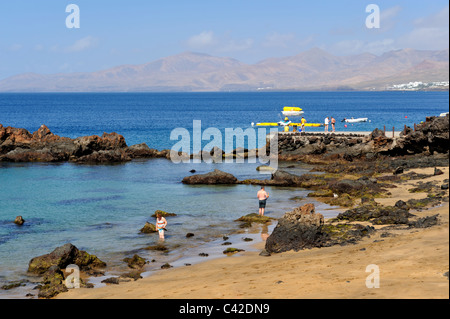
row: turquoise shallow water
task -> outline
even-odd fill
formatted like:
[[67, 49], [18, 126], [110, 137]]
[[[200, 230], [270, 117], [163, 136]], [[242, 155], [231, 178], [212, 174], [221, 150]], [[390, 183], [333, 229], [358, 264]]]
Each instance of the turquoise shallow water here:
[[[180, 182], [194, 168], [198, 174], [208, 172], [216, 168], [231, 173], [241, 180], [248, 178], [268, 178], [255, 170], [262, 163], [175, 164], [165, 159], [151, 159], [116, 165], [90, 165], [30, 163], [20, 164], [0, 163], [0, 286], [9, 281], [27, 278], [26, 269], [31, 258], [50, 252], [57, 247], [69, 242], [107, 262], [110, 276], [127, 270], [122, 259], [137, 253], [147, 259], [156, 261], [148, 266], [149, 270], [157, 269], [166, 261], [178, 266], [205, 259], [197, 254], [204, 251], [211, 258], [221, 256], [223, 236], [239, 229], [235, 219], [243, 215], [257, 211], [256, 186], [248, 185], [220, 186], [199, 186], [185, 185]], [[129, 145], [144, 142], [156, 149], [170, 148], [175, 142], [170, 140], [170, 131], [176, 127], [191, 129], [193, 120], [202, 120], [202, 128], [215, 127], [223, 132], [226, 127], [247, 128], [252, 121], [277, 121], [283, 105], [295, 105], [303, 107], [310, 122], [319, 121], [328, 114], [337, 118], [367, 116], [373, 121], [347, 128], [351, 130], [368, 131], [383, 125], [401, 127], [419, 122], [429, 116], [448, 111], [448, 92], [290, 92], [285, 93], [220, 93], [186, 94], [182, 93], [152, 94], [0, 94], [0, 123], [6, 126], [22, 127], [34, 132], [42, 124], [46, 124], [54, 133], [62, 136], [75, 137], [115, 131], [123, 135]], [[158, 209], [176, 213], [177, 217], [169, 217], [166, 244], [170, 249], [169, 255], [144, 249], [157, 242], [157, 236], [138, 233], [146, 221], [155, 222], [150, 216]], [[290, 198], [297, 196], [306, 197], [307, 191], [301, 189], [268, 187], [271, 196], [266, 212], [267, 216], [278, 217], [311, 199], [298, 202]], [[270, 229], [232, 235], [233, 246], [245, 245], [241, 237], [251, 237], [261, 241], [261, 233]], [[6, 291], [0, 289], [0, 298], [23, 297], [30, 286]], [[335, 216], [339, 209], [315, 202], [318, 211], [329, 217]], [[27, 222], [20, 228], [13, 223], [14, 218], [20, 214]], [[286, 170], [298, 174], [309, 172], [309, 166]], [[196, 235], [189, 239], [184, 236], [191, 231]], [[338, 130], [346, 129], [338, 122]], [[280, 167], [289, 165], [281, 162]]]
[[[182, 177], [190, 175], [190, 169], [196, 169], [196, 173], [208, 172], [216, 168], [232, 173], [240, 180], [248, 178], [268, 178], [255, 171], [258, 163], [232, 164], [175, 164], [165, 159], [141, 160], [119, 165], [76, 165], [68, 163], [60, 164], [0, 164], [0, 171], [3, 190], [0, 194], [2, 205], [0, 216], [0, 283], [24, 278], [30, 258], [50, 252], [55, 248], [69, 242], [97, 256], [118, 272], [127, 270], [122, 259], [137, 253], [149, 260], [156, 258], [160, 262], [150, 266], [158, 267], [164, 261], [174, 262], [181, 257], [195, 257], [197, 253], [186, 253], [187, 248], [194, 248], [215, 240], [221, 241], [222, 236], [239, 230], [238, 223], [233, 221], [243, 215], [257, 211], [256, 191], [260, 188], [250, 185], [220, 186], [205, 186], [185, 185], [181, 183]], [[169, 217], [165, 243], [172, 251], [165, 256], [144, 249], [157, 243], [157, 235], [141, 235], [139, 231], [146, 221], [155, 222], [150, 216], [158, 209], [176, 213], [176, 217]], [[301, 203], [290, 199], [295, 196], [306, 196], [307, 192], [300, 189], [267, 187], [271, 196], [266, 212], [268, 216], [278, 217]], [[337, 212], [326, 205], [317, 203], [319, 209], [330, 217]], [[26, 221], [22, 227], [12, 223], [16, 215], [21, 215]], [[309, 171], [308, 167], [287, 170], [300, 174]], [[188, 239], [184, 236], [189, 232], [195, 233], [194, 239]], [[0, 291], [4, 296], [15, 291]]]

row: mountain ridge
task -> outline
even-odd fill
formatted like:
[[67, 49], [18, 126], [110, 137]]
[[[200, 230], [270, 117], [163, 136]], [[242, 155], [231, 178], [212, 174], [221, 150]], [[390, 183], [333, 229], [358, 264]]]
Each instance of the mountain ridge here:
[[448, 81], [449, 50], [427, 50], [403, 49], [386, 52], [378, 56], [370, 53], [364, 53], [347, 56], [335, 56], [319, 48], [313, 48], [293, 56], [265, 59], [253, 64], [246, 64], [233, 58], [212, 56], [208, 54], [187, 51], [143, 64], [126, 64], [99, 71], [49, 74], [25, 73], [9, 77], [0, 81], [0, 92], [135, 92], [147, 91], [151, 92], [162, 91], [238, 91], [263, 89], [278, 90], [322, 90], [328, 88], [344, 86], [356, 90], [382, 90], [397, 80], [402, 81], [419, 81], [431, 78], [435, 81]]

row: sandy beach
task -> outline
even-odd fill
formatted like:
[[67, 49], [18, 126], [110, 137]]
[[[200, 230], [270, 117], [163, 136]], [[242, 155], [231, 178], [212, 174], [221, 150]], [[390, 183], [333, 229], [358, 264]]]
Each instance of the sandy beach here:
[[[57, 296], [58, 299], [117, 299], [160, 299], [296, 299], [333, 299], [337, 298], [354, 299], [407, 299], [411, 298], [426, 299], [449, 299], [449, 204], [446, 202], [439, 206], [419, 211], [410, 211], [418, 217], [439, 214], [439, 224], [428, 228], [395, 229], [389, 230], [390, 236], [380, 236], [384, 231], [378, 231], [354, 245], [336, 246], [276, 254], [266, 257], [258, 255], [264, 247], [264, 240], [256, 244], [257, 251], [238, 253], [232, 256], [210, 260], [187, 267], [181, 267], [157, 271], [154, 275], [135, 281], [91, 289], [83, 288], [70, 290]], [[376, 198], [377, 202], [384, 205], [392, 205], [398, 200], [427, 197], [426, 193], [411, 193], [407, 190], [418, 184], [417, 180], [398, 183], [396, 188], [392, 188], [390, 198]], [[367, 265], [376, 265], [379, 270], [379, 288], [368, 288], [365, 281], [372, 272], [366, 270]], [[421, 182], [434, 181], [443, 184], [445, 179], [449, 179], [449, 167], [439, 167], [445, 173], [421, 180]], [[416, 173], [433, 174], [434, 168], [410, 169]]]

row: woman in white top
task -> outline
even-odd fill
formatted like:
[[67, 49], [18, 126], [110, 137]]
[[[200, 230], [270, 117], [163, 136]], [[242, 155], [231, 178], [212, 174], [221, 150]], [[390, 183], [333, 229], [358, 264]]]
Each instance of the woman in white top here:
[[324, 122], [325, 126], [325, 132], [328, 132], [329, 118], [330, 117], [326, 117], [325, 120], [325, 124]]
[[164, 230], [167, 225], [167, 222], [165, 218], [159, 213], [155, 216], [157, 217], [156, 222], [156, 230], [157, 230], [159, 234], [159, 238], [162, 240], [164, 240]]

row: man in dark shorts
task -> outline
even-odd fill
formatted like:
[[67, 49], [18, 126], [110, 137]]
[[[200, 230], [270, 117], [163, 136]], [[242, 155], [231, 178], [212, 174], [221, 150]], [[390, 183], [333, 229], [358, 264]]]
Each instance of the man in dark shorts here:
[[266, 203], [267, 198], [269, 198], [269, 195], [265, 190], [264, 186], [261, 186], [261, 189], [258, 191], [257, 196], [259, 200], [259, 215], [261, 216], [265, 215], [264, 214]]

